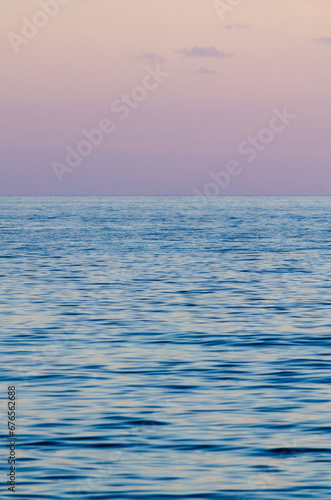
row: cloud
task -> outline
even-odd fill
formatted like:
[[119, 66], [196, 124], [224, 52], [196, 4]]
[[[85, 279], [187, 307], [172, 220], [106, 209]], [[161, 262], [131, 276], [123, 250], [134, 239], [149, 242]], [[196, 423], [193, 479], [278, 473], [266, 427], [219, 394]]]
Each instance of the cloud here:
[[233, 54], [228, 53], [219, 51], [219, 50], [214, 47], [194, 47], [191, 49], [182, 49], [178, 51], [175, 52], [179, 54], [180, 54], [184, 57], [195, 57], [216, 58], [222, 58], [235, 57], [235, 55]]
[[331, 38], [329, 37], [322, 37], [320, 38], [316, 38], [312, 39], [313, 42], [324, 45], [331, 46]]
[[153, 53], [145, 52], [143, 54], [136, 56], [129, 56], [132, 58], [138, 60], [144, 60], [157, 63], [164, 63], [165, 61], [165, 59], [161, 56]]
[[200, 67], [199, 69], [194, 72], [197, 74], [208, 75], [212, 75], [219, 74], [219, 72], [217, 71], [211, 70], [205, 67]]
[[229, 30], [238, 29], [249, 29], [249, 26], [245, 24], [235, 23], [237, 24], [229, 25], [225, 26], [225, 29]]

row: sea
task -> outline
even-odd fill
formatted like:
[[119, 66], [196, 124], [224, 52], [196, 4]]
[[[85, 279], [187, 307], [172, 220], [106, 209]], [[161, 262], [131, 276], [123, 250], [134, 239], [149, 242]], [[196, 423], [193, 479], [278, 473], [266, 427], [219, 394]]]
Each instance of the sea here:
[[[331, 243], [331, 197], [58, 197], [0, 197], [0, 250], [1, 384], [2, 498], [41, 500], [217, 500], [331, 500]], [[15, 387], [15, 451], [15, 493], [8, 491], [9, 455], [7, 415], [8, 387]]]

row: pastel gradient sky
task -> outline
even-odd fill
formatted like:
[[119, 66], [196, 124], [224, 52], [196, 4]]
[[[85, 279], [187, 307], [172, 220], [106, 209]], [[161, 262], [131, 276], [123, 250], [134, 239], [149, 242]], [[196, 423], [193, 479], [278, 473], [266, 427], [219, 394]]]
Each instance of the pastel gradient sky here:
[[[2, 64], [1, 80], [0, 195], [192, 195], [196, 189], [202, 192], [214, 173], [224, 170], [231, 159], [240, 163], [240, 174], [232, 177], [227, 186], [218, 188], [221, 195], [331, 195], [331, 84], [331, 0], [244, 0], [221, 18], [211, 0], [70, 0], [58, 10], [34, 36], [14, 46], [13, 34], [22, 36], [23, 18], [43, 20], [45, 16], [35, 17], [43, 0], [0, 0], [1, 14], [0, 24], [1, 36], [0, 53]], [[70, 168], [58, 179], [52, 166], [56, 162], [65, 164], [67, 146], [74, 149], [84, 138], [81, 131], [95, 129], [104, 118], [111, 118], [114, 128], [74, 169]], [[249, 164], [238, 151], [239, 146], [268, 126], [276, 108], [281, 111], [285, 108], [296, 117], [263, 148]], [[113, 112], [112, 103], [141, 84], [148, 73], [147, 66], [154, 70], [158, 65], [168, 75], [124, 116]]]

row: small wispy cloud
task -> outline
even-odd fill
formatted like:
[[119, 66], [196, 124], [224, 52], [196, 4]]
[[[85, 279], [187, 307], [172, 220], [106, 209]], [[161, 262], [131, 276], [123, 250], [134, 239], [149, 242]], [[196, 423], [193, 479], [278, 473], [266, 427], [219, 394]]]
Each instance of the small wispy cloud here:
[[214, 70], [211, 70], [205, 67], [200, 67], [199, 69], [195, 71], [196, 74], [205, 75], [214, 75], [219, 74], [219, 72]]
[[331, 46], [331, 37], [319, 37], [321, 38], [316, 38], [312, 39], [312, 43], [313, 42], [323, 45]]
[[147, 52], [145, 52], [141, 54], [136, 56], [129, 56], [133, 59], [140, 60], [144, 60], [156, 63], [164, 63], [165, 61], [164, 57], [161, 56], [153, 53]]
[[249, 26], [245, 24], [235, 23], [237, 24], [227, 25], [226, 24], [225, 29], [229, 30], [233, 30], [237, 29], [241, 30], [245, 29], [249, 29]]
[[217, 58], [222, 58], [235, 57], [235, 55], [233, 54], [228, 53], [219, 51], [217, 48], [213, 47], [194, 47], [191, 49], [182, 49], [175, 52], [185, 57], [189, 57], [188, 58], [194, 57]]

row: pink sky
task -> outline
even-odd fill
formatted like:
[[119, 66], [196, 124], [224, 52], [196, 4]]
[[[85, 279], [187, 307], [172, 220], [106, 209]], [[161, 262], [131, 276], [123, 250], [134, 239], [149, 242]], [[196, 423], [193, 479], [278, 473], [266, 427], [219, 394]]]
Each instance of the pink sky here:
[[[196, 191], [206, 194], [206, 185], [233, 160], [240, 166], [238, 175], [231, 175], [226, 186], [218, 185], [215, 194], [228, 195], [274, 194], [279, 195], [331, 195], [330, 99], [331, 47], [331, 0], [244, 0], [220, 15], [212, 0], [16, 0], [0, 0], [2, 16], [0, 21], [2, 74], [1, 81], [0, 195], [192, 195]], [[287, 124], [277, 121], [278, 128], [250, 163], [239, 151], [239, 146], [255, 137], [267, 137], [275, 110], [285, 109], [295, 117]], [[111, 120], [106, 132], [93, 134], [95, 145], [78, 147], [89, 131], [100, 127], [105, 119]], [[68, 151], [76, 151], [76, 167], [65, 161]], [[88, 153], [77, 159], [77, 148]], [[231, 0], [224, 0], [218, 4], [231, 4]]]

